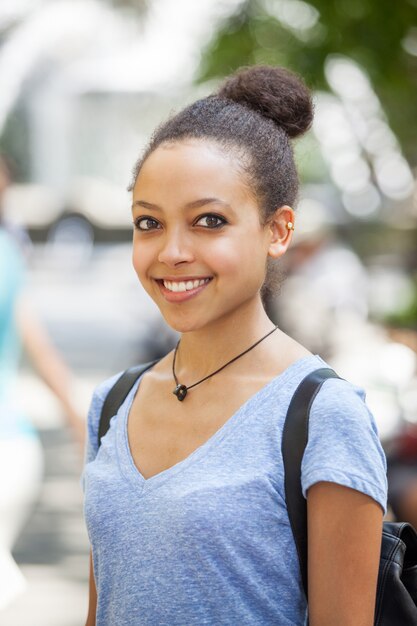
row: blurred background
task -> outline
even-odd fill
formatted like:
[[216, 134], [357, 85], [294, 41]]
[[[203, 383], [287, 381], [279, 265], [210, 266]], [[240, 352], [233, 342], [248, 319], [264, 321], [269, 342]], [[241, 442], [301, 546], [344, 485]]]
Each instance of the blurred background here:
[[382, 0], [117, 0], [1, 0], [0, 11], [0, 324], [0, 493], [0, 545], [0, 623], [9, 626], [74, 626], [84, 623], [87, 605], [88, 541], [82, 517], [82, 494], [79, 482], [82, 468], [84, 420], [93, 388], [101, 380], [133, 364], [163, 355], [177, 340], [138, 283], [130, 263], [131, 220], [128, 187], [132, 167], [156, 124], [186, 103], [209, 94], [223, 77], [240, 66], [257, 63], [280, 64], [301, 74], [314, 91], [316, 116], [313, 128], [295, 147], [302, 184], [293, 243], [282, 265], [284, 280], [279, 294], [266, 302], [269, 314], [283, 329], [330, 362], [340, 375], [365, 388], [392, 466], [392, 514], [417, 518], [417, 186], [417, 0], [394, 3]]

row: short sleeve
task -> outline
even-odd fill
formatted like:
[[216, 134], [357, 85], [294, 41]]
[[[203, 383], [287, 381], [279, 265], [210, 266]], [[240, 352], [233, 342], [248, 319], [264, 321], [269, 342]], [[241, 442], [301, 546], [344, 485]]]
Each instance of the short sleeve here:
[[[84, 459], [84, 469], [86, 465], [94, 460], [98, 451], [98, 434], [101, 411], [107, 395], [122, 373], [122, 371], [101, 383], [94, 389], [88, 412], [86, 426], [86, 445]], [[84, 470], [81, 477], [81, 485], [84, 490]]]
[[304, 498], [310, 486], [322, 481], [333, 482], [359, 491], [371, 497], [379, 503], [385, 514], [387, 509], [387, 496], [386, 459], [379, 438], [374, 418], [365, 402], [365, 390], [341, 379], [328, 379], [321, 388], [313, 402], [310, 414], [308, 442], [302, 462], [302, 487]]

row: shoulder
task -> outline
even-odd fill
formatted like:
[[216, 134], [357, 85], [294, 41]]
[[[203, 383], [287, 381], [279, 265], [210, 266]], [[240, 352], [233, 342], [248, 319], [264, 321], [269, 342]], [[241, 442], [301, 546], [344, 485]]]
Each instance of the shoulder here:
[[91, 461], [97, 453], [98, 449], [98, 434], [101, 411], [105, 400], [109, 392], [123, 373], [123, 370], [101, 382], [94, 388], [89, 408], [87, 419], [87, 439], [86, 462]]
[[357, 412], [368, 416], [371, 420], [372, 416], [366, 404], [366, 393], [365, 389], [342, 378], [329, 378], [324, 383], [314, 399], [312, 406], [312, 413], [331, 411], [332, 415], [335, 411], [344, 413], [348, 408], [350, 416], [357, 415]]
[[303, 461], [303, 489], [305, 494], [309, 486], [320, 481], [329, 481], [356, 489], [371, 496], [386, 510], [386, 459], [380, 442], [374, 417], [366, 403], [366, 394], [363, 388], [343, 379], [327, 379], [312, 403], [309, 426], [308, 442]]
[[91, 403], [91, 407], [95, 408], [97, 406], [101, 409], [104, 402], [110, 390], [122, 375], [124, 371], [121, 371], [116, 374], [102, 381], [94, 387]]
[[374, 417], [366, 402], [366, 392], [364, 388], [341, 378], [329, 378], [323, 384], [313, 401], [310, 414], [309, 437], [312, 437], [312, 442], [316, 438], [321, 436], [326, 438], [328, 442], [341, 440], [347, 442], [351, 436], [355, 441], [366, 434], [375, 442], [379, 442], [377, 427]]
[[366, 402], [366, 393], [365, 389], [344, 379], [336, 378], [330, 378], [325, 381], [312, 403], [310, 418], [311, 427], [318, 431], [322, 430], [329, 436], [341, 437], [369, 430], [378, 440], [378, 433], [375, 419]]

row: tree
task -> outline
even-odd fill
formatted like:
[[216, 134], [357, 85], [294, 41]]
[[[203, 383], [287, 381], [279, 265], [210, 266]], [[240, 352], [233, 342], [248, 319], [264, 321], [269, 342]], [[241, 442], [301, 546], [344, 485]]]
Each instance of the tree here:
[[256, 63], [281, 64], [301, 74], [313, 89], [328, 89], [324, 71], [325, 61], [331, 54], [340, 54], [349, 57], [361, 65], [368, 75], [384, 109], [391, 127], [396, 134], [411, 165], [417, 166], [417, 0], [404, 0], [396, 4], [389, 0], [311, 0], [308, 4], [299, 0], [247, 0], [238, 6], [237, 10], [220, 28], [204, 51], [196, 82], [223, 77], [240, 66]]

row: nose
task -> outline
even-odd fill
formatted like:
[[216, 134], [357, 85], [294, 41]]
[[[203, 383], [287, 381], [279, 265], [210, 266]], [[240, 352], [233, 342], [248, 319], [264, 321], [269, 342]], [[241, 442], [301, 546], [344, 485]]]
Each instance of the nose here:
[[161, 248], [158, 255], [158, 261], [170, 267], [174, 267], [182, 263], [189, 263], [194, 261], [194, 255], [191, 243], [185, 233], [181, 232], [178, 230], [174, 232], [169, 232], [167, 231], [163, 240]]

